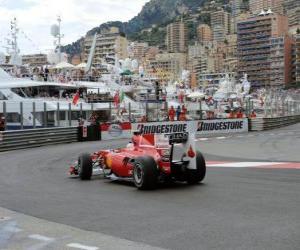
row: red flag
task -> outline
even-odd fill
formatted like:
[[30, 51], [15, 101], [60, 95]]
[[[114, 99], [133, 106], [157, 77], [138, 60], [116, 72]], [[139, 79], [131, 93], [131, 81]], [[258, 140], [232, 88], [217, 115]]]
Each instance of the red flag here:
[[120, 101], [119, 92], [117, 91], [114, 97], [114, 103], [116, 107], [119, 106]]
[[77, 91], [73, 98], [72, 103], [73, 105], [77, 105], [78, 101], [79, 101], [80, 97], [79, 91]]

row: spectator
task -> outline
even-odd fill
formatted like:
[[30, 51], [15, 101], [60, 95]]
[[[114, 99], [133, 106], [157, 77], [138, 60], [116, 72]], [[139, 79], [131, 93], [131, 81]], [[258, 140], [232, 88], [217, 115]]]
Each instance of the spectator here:
[[47, 82], [48, 80], [49, 70], [47, 66], [46, 67], [44, 73], [44, 81]]
[[181, 109], [179, 105], [176, 110], [176, 117], [178, 121], [181, 113]]
[[250, 115], [250, 118], [253, 119], [257, 117], [257, 116], [254, 110], [253, 109]]
[[182, 107], [182, 112], [186, 117], [187, 111], [187, 109], [184, 104]]
[[186, 121], [186, 116], [184, 112], [182, 110], [181, 114], [180, 112], [179, 121]]
[[235, 119], [236, 117], [235, 112], [232, 110], [231, 110], [228, 117], [230, 119]]
[[169, 115], [169, 119], [170, 121], [174, 121], [176, 112], [175, 111], [174, 107], [172, 105], [171, 107], [168, 114]]
[[145, 115], [141, 117], [140, 122], [147, 122], [147, 117]]
[[238, 119], [243, 118], [244, 114], [243, 116], [243, 113], [241, 109], [239, 109], [236, 115], [236, 118], [240, 118]]
[[0, 121], [0, 131], [5, 131], [5, 117], [3, 116], [1, 116]]

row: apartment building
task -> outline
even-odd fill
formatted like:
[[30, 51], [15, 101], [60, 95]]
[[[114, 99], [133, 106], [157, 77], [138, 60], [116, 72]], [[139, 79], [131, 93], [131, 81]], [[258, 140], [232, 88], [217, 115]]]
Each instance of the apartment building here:
[[187, 62], [186, 53], [163, 53], [161, 54], [157, 54], [155, 59], [151, 60], [149, 60], [149, 62], [147, 66], [147, 71], [152, 73], [151, 74], [153, 75], [164, 81], [176, 81], [180, 79], [182, 72], [187, 66]]
[[[107, 61], [112, 62], [116, 57], [119, 59], [126, 59], [128, 56], [128, 42], [127, 38], [120, 33], [118, 28], [113, 27], [108, 30], [103, 31], [97, 35], [95, 53], [92, 63], [93, 67], [100, 68], [103, 63]], [[93, 40], [94, 36], [90, 36], [85, 38], [84, 45], [84, 58], [86, 62], [89, 55]]]
[[[287, 36], [288, 26], [288, 21], [286, 16], [272, 13], [272, 14], [256, 16], [243, 21], [238, 22], [237, 31], [238, 55], [238, 72], [241, 77], [243, 73], [247, 73], [253, 86], [259, 87], [282, 86], [289, 83], [291, 72], [289, 59], [291, 54], [290, 48], [291, 50], [290, 40]], [[276, 72], [274, 77], [274, 72]]]
[[300, 83], [300, 34], [297, 34], [295, 37], [295, 81], [298, 83]]
[[212, 31], [211, 27], [209, 25], [205, 24], [201, 24], [197, 27], [197, 31], [198, 41], [201, 43], [208, 42], [213, 40]]
[[30, 54], [28, 55], [23, 55], [22, 58], [22, 65], [29, 65], [31, 67], [38, 67], [43, 66], [48, 64], [47, 54]]
[[289, 27], [296, 27], [300, 28], [300, 1], [298, 0], [285, 0], [283, 4], [285, 12], [286, 16], [287, 15], [289, 23]]
[[131, 53], [132, 58], [136, 59], [140, 62], [142, 62], [144, 59], [147, 51], [149, 47], [148, 43], [144, 43], [134, 42], [131, 46]]
[[167, 49], [169, 53], [185, 53], [187, 52], [188, 42], [188, 30], [186, 25], [183, 20], [176, 22], [172, 23], [167, 26], [167, 34], [166, 41]]
[[280, 14], [284, 14], [284, 10], [283, 6], [284, 0], [250, 0], [249, 3], [249, 7], [250, 11], [254, 14], [259, 14], [262, 10], [266, 10], [270, 9], [274, 12]]
[[213, 37], [214, 41], [218, 41], [220, 42], [224, 41], [225, 37], [230, 31], [230, 14], [222, 9], [211, 13], [211, 25], [213, 32]]

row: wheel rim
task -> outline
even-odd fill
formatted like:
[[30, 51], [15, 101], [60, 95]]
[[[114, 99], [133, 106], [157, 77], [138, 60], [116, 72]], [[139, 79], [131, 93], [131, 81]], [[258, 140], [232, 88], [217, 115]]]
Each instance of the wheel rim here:
[[144, 174], [140, 164], [136, 164], [134, 170], [134, 179], [137, 185], [138, 183], [138, 185], [142, 184], [143, 180], [143, 176]]

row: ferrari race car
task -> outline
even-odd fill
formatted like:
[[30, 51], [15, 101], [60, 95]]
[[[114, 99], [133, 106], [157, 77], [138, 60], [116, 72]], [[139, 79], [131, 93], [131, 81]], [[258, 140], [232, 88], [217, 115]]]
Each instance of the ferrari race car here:
[[119, 180], [132, 181], [138, 189], [154, 189], [159, 182], [174, 181], [186, 182], [190, 184], [195, 184], [200, 182], [204, 179], [206, 172], [206, 164], [203, 155], [195, 149], [195, 141], [193, 136], [186, 133], [181, 133], [169, 135], [147, 134], [143, 134], [136, 132], [133, 136], [131, 141], [126, 148], [111, 150], [103, 150], [91, 154], [84, 154], [80, 155], [77, 162], [70, 168], [69, 172], [71, 176], [77, 176], [82, 180], [90, 180], [92, 176], [97, 173], [102, 175], [106, 178], [113, 180]]

